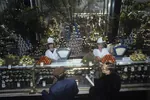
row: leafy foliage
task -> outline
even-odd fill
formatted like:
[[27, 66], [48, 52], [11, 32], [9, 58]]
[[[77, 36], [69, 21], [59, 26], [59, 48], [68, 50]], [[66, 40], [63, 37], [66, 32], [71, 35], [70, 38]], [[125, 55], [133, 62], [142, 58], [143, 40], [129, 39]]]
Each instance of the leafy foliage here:
[[141, 22], [142, 24], [145, 19], [143, 20], [142, 16], [144, 15], [139, 11], [145, 11], [150, 8], [150, 1], [141, 3], [142, 2], [137, 2], [134, 0], [125, 0], [122, 5], [122, 11], [120, 15], [120, 24], [123, 29], [123, 33], [125, 33], [125, 35], [129, 35], [131, 33], [132, 29], [136, 29], [135, 28], [137, 29], [141, 27]]
[[43, 15], [42, 14], [38, 12], [38, 7], [34, 7], [32, 10], [29, 6], [25, 6], [22, 0], [14, 0], [16, 1], [9, 4], [7, 9], [3, 11], [1, 15], [2, 15], [1, 18], [1, 22], [5, 25], [11, 30], [14, 30], [17, 34], [21, 34], [23, 37], [28, 39], [31, 40], [32, 43], [36, 43], [36, 38], [35, 34], [38, 33], [38, 34], [42, 34], [45, 28], [43, 24], [42, 25], [42, 20], [39, 18]]

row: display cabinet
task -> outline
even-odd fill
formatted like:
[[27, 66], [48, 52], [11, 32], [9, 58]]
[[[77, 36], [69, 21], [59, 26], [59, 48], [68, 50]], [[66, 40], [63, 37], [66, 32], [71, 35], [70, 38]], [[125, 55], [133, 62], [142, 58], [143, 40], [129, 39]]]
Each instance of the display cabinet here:
[[[71, 78], [75, 79], [78, 85], [78, 86], [83, 87], [91, 86], [91, 85], [86, 78], [86, 75], [90, 75], [88, 76], [92, 75], [90, 73], [92, 69], [92, 67], [65, 67], [66, 73], [66, 78]], [[36, 85], [36, 88], [49, 88], [52, 83], [53, 85], [54, 76], [53, 78], [52, 71], [55, 69], [50, 67], [51, 66], [46, 66], [44, 67], [36, 67], [35, 69], [36, 83], [35, 81]]]
[[[49, 65], [39, 66], [41, 65], [25, 66], [13, 66], [9, 67], [3, 66], [0, 67], [0, 96], [4, 96], [4, 94], [7, 95], [5, 94], [11, 95], [11, 93], [15, 94], [20, 93], [22, 93], [22, 95], [31, 95], [30, 93], [38, 95], [41, 95], [41, 91], [45, 89], [46, 91], [53, 84], [54, 78], [52, 74], [54, 68], [62, 66], [65, 68], [66, 72], [66, 77], [75, 79], [78, 85], [79, 90], [79, 94], [88, 94], [89, 89], [93, 84], [87, 79], [87, 75], [92, 82], [96, 76], [96, 69], [94, 65], [92, 66], [85, 65], [80, 63], [77, 59], [73, 59], [75, 60], [68, 60], [65, 62], [56, 62]], [[120, 75], [122, 84], [121, 86], [121, 90], [119, 91], [127, 91], [146, 90], [150, 90], [150, 65], [149, 61], [145, 62], [133, 62], [117, 61], [116, 66], [116, 72]]]
[[117, 71], [119, 75], [120, 75], [122, 80], [122, 84], [135, 84], [150, 83], [150, 63], [134, 63], [136, 64], [131, 64], [119, 65], [115, 66], [117, 67]]
[[28, 88], [32, 87], [33, 84], [32, 79], [32, 72], [31, 68], [27, 67], [23, 68], [15, 67], [10, 68], [6, 67], [0, 67], [0, 90], [4, 90], [15, 89], [21, 89]]

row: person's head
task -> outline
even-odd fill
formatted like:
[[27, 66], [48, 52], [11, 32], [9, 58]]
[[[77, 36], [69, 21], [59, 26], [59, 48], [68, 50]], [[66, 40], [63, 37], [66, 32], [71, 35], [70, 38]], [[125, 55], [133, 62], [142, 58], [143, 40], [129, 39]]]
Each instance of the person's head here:
[[50, 43], [47, 44], [48, 48], [49, 49], [53, 49], [54, 48], [54, 44]]
[[99, 49], [104, 47], [104, 43], [98, 43], [98, 47]]
[[105, 41], [104, 42], [101, 36], [97, 41], [98, 48], [100, 49], [104, 47]]
[[54, 39], [50, 37], [47, 39], [47, 45], [49, 49], [53, 49], [54, 47]]
[[101, 68], [102, 72], [103, 73], [107, 75], [111, 74], [111, 73], [115, 72], [115, 64], [109, 62], [105, 62], [107, 63], [102, 64]]
[[61, 80], [65, 78], [65, 76], [66, 76], [64, 67], [58, 67], [60, 68], [55, 68], [53, 72], [53, 75], [59, 80]]

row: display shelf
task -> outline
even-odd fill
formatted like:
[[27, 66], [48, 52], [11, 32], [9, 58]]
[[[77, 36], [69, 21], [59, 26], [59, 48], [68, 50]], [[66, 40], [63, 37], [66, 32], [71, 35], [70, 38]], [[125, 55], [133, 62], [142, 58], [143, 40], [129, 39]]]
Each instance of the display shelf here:
[[[49, 66], [43, 67], [39, 67], [39, 66], [35, 68], [36, 83], [38, 84], [36, 84], [38, 88], [41, 87], [39, 88], [48, 87], [51, 85], [49, 84], [52, 84], [54, 78], [53, 77], [52, 73], [54, 69], [54, 67], [52, 68]], [[87, 75], [85, 74], [89, 75], [91, 70], [92, 70], [92, 67], [84, 67], [78, 66], [80, 67], [65, 67], [66, 73], [66, 77], [68, 78], [72, 78], [76, 80], [77, 82], [78, 80], [78, 84], [82, 85], [82, 86], [86, 84], [89, 85], [91, 84], [86, 80], [85, 76]]]
[[117, 60], [116, 63], [116, 65], [128, 65], [139, 64], [143, 64], [150, 63], [150, 60], [142, 61], [134, 61], [128, 60], [130, 61]]
[[11, 69], [4, 66], [5, 67], [0, 67], [0, 90], [13, 89], [26, 88], [30, 88], [32, 84], [32, 71], [31, 69], [27, 67], [19, 68], [12, 67]]
[[[91, 66], [85, 65], [81, 63], [81, 59], [70, 59], [65, 62], [53, 62], [52, 65], [46, 65], [42, 66], [38, 65], [24, 66], [12, 66], [9, 70], [7, 66], [1, 66], [0, 69], [0, 97], [23, 96], [40, 96], [43, 89], [48, 89], [53, 83], [53, 78], [54, 80], [52, 73], [55, 67], [56, 68], [62, 66], [65, 68], [66, 72], [66, 77], [68, 78], [72, 78], [76, 80], [79, 88], [79, 94], [87, 94], [89, 93], [89, 89], [92, 85], [90, 83], [85, 77], [87, 74], [91, 79], [94, 78], [94, 70], [95, 66]], [[121, 90], [119, 91], [135, 91], [146, 90], [150, 90], [150, 66], [149, 59], [147, 62], [141, 61], [143, 62], [137, 62], [125, 63], [128, 61], [121, 60], [117, 60], [117, 62], [122, 62], [125, 64], [116, 64], [116, 69], [122, 80]], [[35, 87], [35, 94], [29, 94]], [[11, 86], [13, 87], [10, 87], [10, 83], [12, 83]], [[28, 84], [25, 83], [27, 82]]]
[[0, 90], [0, 94], [9, 93], [29, 93], [31, 89], [32, 88], [27, 88], [25, 89], [10, 89], [4, 90]]
[[[62, 67], [60, 66], [65, 67], [70, 67], [68, 68], [73, 67], [84, 67], [88, 66], [82, 63], [81, 62], [82, 59], [68, 59], [70, 60], [55, 62], [53, 62], [49, 65], [44, 65], [44, 67]], [[116, 65], [126, 65], [137, 64], [141, 64], [150, 63], [150, 59], [149, 58], [145, 61], [133, 61], [129, 59], [130, 60], [123, 60], [123, 58], [118, 59], [120, 60], [116, 60]], [[39, 65], [37, 65], [35, 66], [41, 68], [41, 66]]]
[[[60, 66], [67, 67], [81, 67], [85, 66], [85, 65], [81, 63], [81, 60], [83, 59], [68, 59], [70, 60], [60, 61], [56, 62], [58, 61], [54, 62], [53, 62], [49, 65], [43, 65], [46, 67], [62, 67]], [[40, 67], [40, 65], [35, 66], [38, 67]]]
[[11, 67], [7, 66], [0, 66], [0, 69], [30, 69], [34, 66], [33, 65], [29, 65], [27, 66], [9, 66]]

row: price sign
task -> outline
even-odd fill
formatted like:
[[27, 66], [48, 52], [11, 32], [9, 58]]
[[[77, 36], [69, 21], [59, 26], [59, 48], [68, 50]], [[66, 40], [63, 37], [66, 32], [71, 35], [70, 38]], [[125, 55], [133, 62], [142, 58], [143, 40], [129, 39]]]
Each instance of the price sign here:
[[2, 85], [2, 88], [5, 88], [6, 86], [4, 82]]
[[34, 86], [33, 85], [33, 82], [30, 82], [30, 87]]
[[144, 68], [144, 71], [147, 71], [148, 69], [146, 65]]
[[93, 66], [93, 64], [90, 60], [89, 65], [89, 66]]
[[141, 67], [138, 67], [138, 71], [141, 71], [142, 70]]
[[134, 67], [131, 67], [131, 71], [134, 72]]
[[20, 87], [20, 82], [17, 82], [17, 87]]
[[13, 67], [10, 65], [8, 65], [8, 69], [11, 69]]
[[128, 68], [126, 66], [124, 69], [124, 72], [127, 72], [128, 70]]
[[42, 63], [41, 61], [40, 66], [43, 67], [44, 65], [43, 61]]
[[45, 87], [46, 86], [46, 82], [44, 81], [42, 81], [42, 86]]
[[23, 67], [26, 67], [26, 64], [23, 64]]

